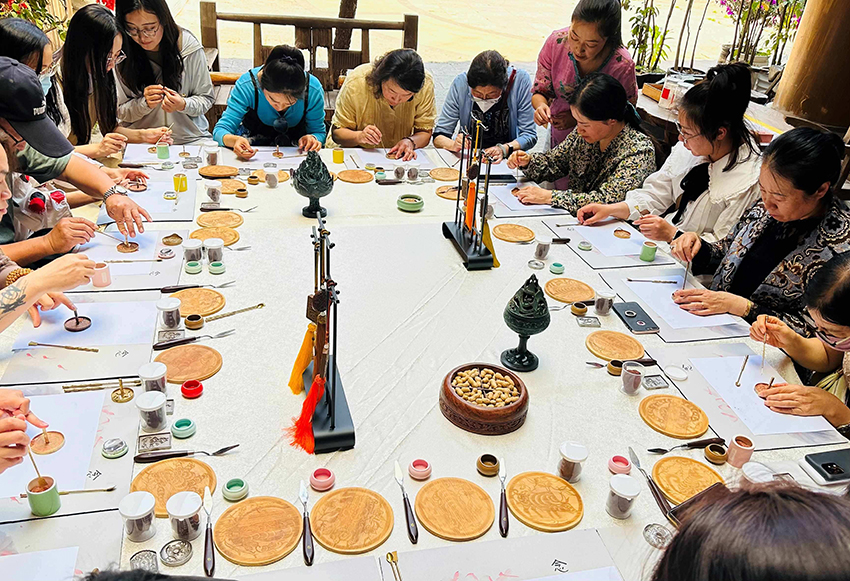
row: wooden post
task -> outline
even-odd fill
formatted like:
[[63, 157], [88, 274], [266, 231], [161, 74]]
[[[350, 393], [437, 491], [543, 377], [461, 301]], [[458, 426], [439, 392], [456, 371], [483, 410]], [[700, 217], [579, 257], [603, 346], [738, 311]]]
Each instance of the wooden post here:
[[418, 46], [418, 15], [405, 14], [404, 19], [403, 46], [405, 48], [410, 48], [416, 50]]
[[262, 41], [261, 23], [253, 23], [253, 43], [254, 67], [260, 66], [264, 63]]
[[[217, 24], [217, 15], [215, 2], [201, 1], [200, 6], [201, 43], [204, 48], [211, 48], [218, 49]], [[212, 71], [220, 71], [220, 63], [219, 56], [216, 57], [212, 65]]]
[[370, 48], [369, 29], [362, 29], [361, 34], [361, 63], [366, 63], [370, 61]]
[[850, 29], [850, 3], [846, 0], [808, 0], [789, 60], [778, 88], [775, 107], [790, 114], [813, 122], [836, 126], [850, 126], [850, 100], [847, 95], [850, 88], [850, 51], [848, 47], [847, 34]]

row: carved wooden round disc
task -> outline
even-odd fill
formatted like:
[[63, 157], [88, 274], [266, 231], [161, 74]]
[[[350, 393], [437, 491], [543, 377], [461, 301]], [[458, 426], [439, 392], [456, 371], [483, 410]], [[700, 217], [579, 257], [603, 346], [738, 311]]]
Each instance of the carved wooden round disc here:
[[690, 439], [698, 437], [705, 433], [709, 425], [708, 417], [703, 410], [693, 403], [680, 397], [660, 394], [648, 396], [642, 400], [639, 406], [639, 414], [646, 423], [655, 430], [670, 437], [682, 439]]
[[150, 153], [151, 153], [155, 154], [157, 150], [156, 146], [150, 146], [152, 147], [148, 147], [147, 151]]
[[195, 288], [191, 289], [185, 289], [172, 294], [170, 296], [181, 300], [180, 314], [184, 318], [190, 314], [197, 314], [205, 317], [213, 314], [221, 310], [225, 305], [225, 298], [221, 293], [213, 289], [203, 288]]
[[201, 381], [213, 376], [221, 369], [223, 362], [221, 354], [213, 348], [195, 343], [196, 344], [183, 345], [171, 348], [161, 352], [154, 360], [165, 364], [167, 368], [166, 380], [170, 383], [181, 384], [189, 380], [196, 380]]
[[209, 179], [218, 179], [231, 177], [238, 174], [238, 168], [230, 166], [218, 165], [206, 166], [202, 167], [198, 170], [200, 176]]
[[[278, 176], [279, 183], [283, 183], [290, 179], [290, 174], [283, 170], [278, 170], [277, 174]], [[262, 182], [264, 182], [266, 173], [265, 170], [260, 169], [252, 172], [252, 175], [255, 175]]]
[[147, 491], [155, 497], [155, 517], [163, 518], [167, 517], [166, 502], [175, 493], [183, 491], [193, 491], [203, 497], [205, 487], [215, 490], [217, 480], [215, 473], [208, 464], [192, 458], [174, 458], [153, 463], [142, 470], [132, 481], [130, 492]]
[[627, 230], [619, 228], [613, 232], [614, 236], [623, 239], [627, 239], [631, 238], [631, 232]]
[[644, 354], [644, 349], [641, 343], [632, 337], [622, 333], [614, 331], [597, 331], [590, 334], [585, 341], [586, 346], [591, 353], [600, 358], [608, 361], [613, 360], [628, 360], [641, 358]]
[[662, 459], [656, 462], [652, 470], [652, 477], [667, 498], [678, 505], [714, 484], [723, 481], [722, 477], [714, 470], [705, 464], [690, 458], [673, 456]]
[[134, 182], [127, 185], [127, 189], [132, 192], [143, 192], [147, 190], [147, 184], [140, 182]]
[[132, 253], [137, 252], [139, 248], [139, 244], [135, 242], [129, 241], [131, 242], [123, 242], [118, 244], [117, 247], [118, 252], [123, 253]]
[[245, 183], [239, 180], [235, 179], [220, 179], [222, 185], [221, 190], [222, 194], [228, 195], [235, 194], [238, 189], [242, 189], [247, 187]]
[[64, 326], [65, 329], [70, 332], [79, 332], [84, 331], [91, 327], [92, 323], [91, 319], [87, 317], [82, 316], [78, 317], [72, 317], [65, 321]]
[[423, 527], [436, 536], [451, 541], [465, 541], [478, 538], [488, 531], [495, 519], [495, 511], [493, 501], [481, 487], [469, 481], [458, 478], [439, 478], [428, 483], [421, 488], [415, 499], [415, 509], [416, 515]]
[[506, 488], [508, 505], [512, 513], [520, 522], [534, 529], [546, 532], [556, 532], [568, 530], [578, 524], [583, 516], [583, 501], [575, 488], [566, 481], [549, 473], [537, 472], [525, 472], [512, 478]]
[[455, 201], [457, 200], [457, 194], [458, 190], [457, 186], [441, 186], [437, 188], [436, 193], [439, 197], [450, 200]]
[[176, 246], [181, 244], [183, 240], [181, 236], [175, 233], [164, 237], [163, 236], [162, 242], [167, 246]]
[[63, 447], [66, 439], [62, 433], [55, 431], [48, 431], [46, 439], [44, 433], [39, 434], [32, 438], [30, 445], [30, 449], [34, 454], [45, 455], [51, 454], [57, 451]]
[[373, 177], [372, 172], [357, 169], [355, 170], [343, 170], [338, 173], [338, 179], [344, 182], [360, 184], [372, 181]]
[[290, 503], [280, 498], [268, 497], [254, 497], [242, 501], [229, 507], [215, 522], [213, 536], [216, 548], [228, 560], [238, 565], [249, 566], [267, 565], [282, 559], [297, 547], [303, 527], [300, 511]]
[[574, 279], [566, 278], [555, 278], [546, 282], [544, 289], [547, 295], [556, 300], [565, 303], [583, 302], [592, 301], [595, 297], [595, 292], [593, 288], [585, 283]]
[[202, 228], [191, 233], [189, 237], [193, 239], [204, 240], [211, 238], [219, 238], [223, 240], [224, 246], [230, 246], [239, 240], [240, 236], [238, 232], [234, 228], [217, 226], [217, 227]]
[[454, 168], [436, 168], [429, 171], [430, 175], [434, 180], [441, 181], [449, 181], [447, 182], [456, 181], [459, 179], [460, 174], [458, 170]]
[[392, 507], [379, 493], [363, 488], [352, 487], [338, 489], [323, 496], [314, 506], [310, 516], [311, 528], [316, 541], [328, 550], [342, 554], [357, 554], [371, 551], [385, 542], [392, 532], [394, 521]]
[[535, 236], [534, 232], [527, 227], [516, 224], [499, 224], [493, 228], [492, 232], [495, 237], [507, 242], [528, 242], [534, 240]]
[[235, 228], [245, 223], [243, 218], [239, 213], [228, 211], [214, 211], [201, 213], [197, 220], [198, 225], [205, 227], [224, 227]]

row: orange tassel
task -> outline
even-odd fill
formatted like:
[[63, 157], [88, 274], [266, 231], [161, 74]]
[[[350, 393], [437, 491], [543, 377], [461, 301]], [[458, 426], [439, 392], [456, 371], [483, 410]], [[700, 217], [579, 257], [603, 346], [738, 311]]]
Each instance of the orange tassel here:
[[302, 392], [304, 388], [303, 381], [303, 374], [312, 360], [313, 352], [313, 343], [317, 326], [313, 323], [310, 323], [306, 332], [294, 364], [288, 384], [293, 394], [298, 394]]
[[310, 454], [314, 454], [315, 443], [312, 425], [312, 418], [318, 403], [321, 399], [324, 393], [325, 387], [325, 380], [318, 374], [314, 379], [313, 383], [302, 405], [302, 410], [299, 418], [293, 418], [293, 425], [288, 428], [287, 432], [291, 439], [292, 446], [301, 448]]
[[473, 227], [475, 207], [476, 207], [476, 184], [472, 181], [469, 185], [468, 194], [466, 202], [466, 227], [471, 230]]

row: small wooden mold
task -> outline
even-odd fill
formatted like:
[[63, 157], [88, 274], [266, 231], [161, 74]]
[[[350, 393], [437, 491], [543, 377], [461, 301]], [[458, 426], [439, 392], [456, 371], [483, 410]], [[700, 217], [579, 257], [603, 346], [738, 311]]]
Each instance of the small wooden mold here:
[[673, 456], [661, 459], [654, 464], [652, 471], [652, 477], [666, 497], [675, 504], [680, 504], [714, 484], [723, 481], [722, 477], [713, 469], [707, 465], [690, 458]]
[[151, 464], [142, 470], [133, 480], [130, 488], [131, 492], [142, 490], [149, 492], [155, 497], [155, 515], [159, 518], [167, 518], [166, 502], [173, 494], [183, 491], [193, 491], [203, 496], [205, 487], [215, 490], [217, 482], [215, 472], [208, 464], [192, 458], [174, 458]]
[[641, 343], [632, 337], [619, 332], [602, 330], [591, 333], [585, 340], [585, 345], [592, 354], [607, 361], [618, 360], [623, 361], [636, 359], [640, 359], [644, 354], [644, 349]]
[[339, 180], [349, 183], [361, 184], [370, 182], [374, 179], [374, 175], [372, 172], [364, 170], [343, 170], [338, 173]]
[[646, 397], [639, 404], [639, 415], [653, 429], [667, 436], [680, 439], [689, 439], [696, 438], [705, 433], [709, 426], [709, 419], [703, 410], [693, 403], [680, 397], [669, 395], [659, 394]]
[[54, 453], [63, 447], [66, 439], [62, 433], [55, 431], [47, 431], [49, 432], [39, 434], [31, 439], [30, 448], [33, 453], [39, 455], [48, 455]]
[[223, 557], [237, 565], [250, 566], [259, 566], [271, 564], [285, 557], [297, 547], [303, 527], [300, 511], [290, 503], [280, 498], [268, 497], [254, 497], [242, 501], [228, 508], [216, 520], [213, 535], [216, 547]]
[[118, 252], [123, 253], [133, 253], [139, 251], [139, 244], [135, 242], [130, 241], [128, 242], [122, 242], [117, 245]]
[[506, 242], [517, 243], [526, 242], [530, 242], [535, 239], [535, 235], [532, 230], [524, 226], [516, 224], [499, 224], [493, 228], [492, 232], [495, 237]]
[[518, 475], [511, 479], [506, 488], [508, 506], [515, 517], [529, 527], [545, 532], [558, 532], [567, 530], [577, 525], [583, 517], [583, 503], [581, 497], [574, 487], [564, 480], [551, 474], [540, 472], [527, 472]]
[[312, 531], [317, 542], [327, 550], [342, 554], [358, 554], [370, 551], [378, 547], [388, 539], [392, 531], [394, 523], [393, 511], [390, 505], [379, 493], [363, 488], [350, 487], [338, 489], [325, 495], [316, 502], [310, 516]]
[[181, 384], [191, 380], [202, 381], [214, 375], [221, 369], [223, 362], [221, 354], [213, 348], [204, 345], [190, 344], [175, 347], [162, 351], [154, 360], [163, 363], [167, 366], [166, 382], [176, 384]]
[[460, 172], [454, 168], [436, 168], [429, 171], [430, 177], [437, 181], [451, 182], [459, 180]]

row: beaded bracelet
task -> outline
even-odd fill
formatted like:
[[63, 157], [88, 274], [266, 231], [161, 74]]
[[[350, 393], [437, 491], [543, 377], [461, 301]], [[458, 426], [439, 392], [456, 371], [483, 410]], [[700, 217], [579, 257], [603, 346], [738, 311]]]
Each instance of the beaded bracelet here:
[[5, 279], [5, 283], [4, 287], [11, 285], [19, 279], [33, 272], [31, 268], [19, 268], [10, 272]]

